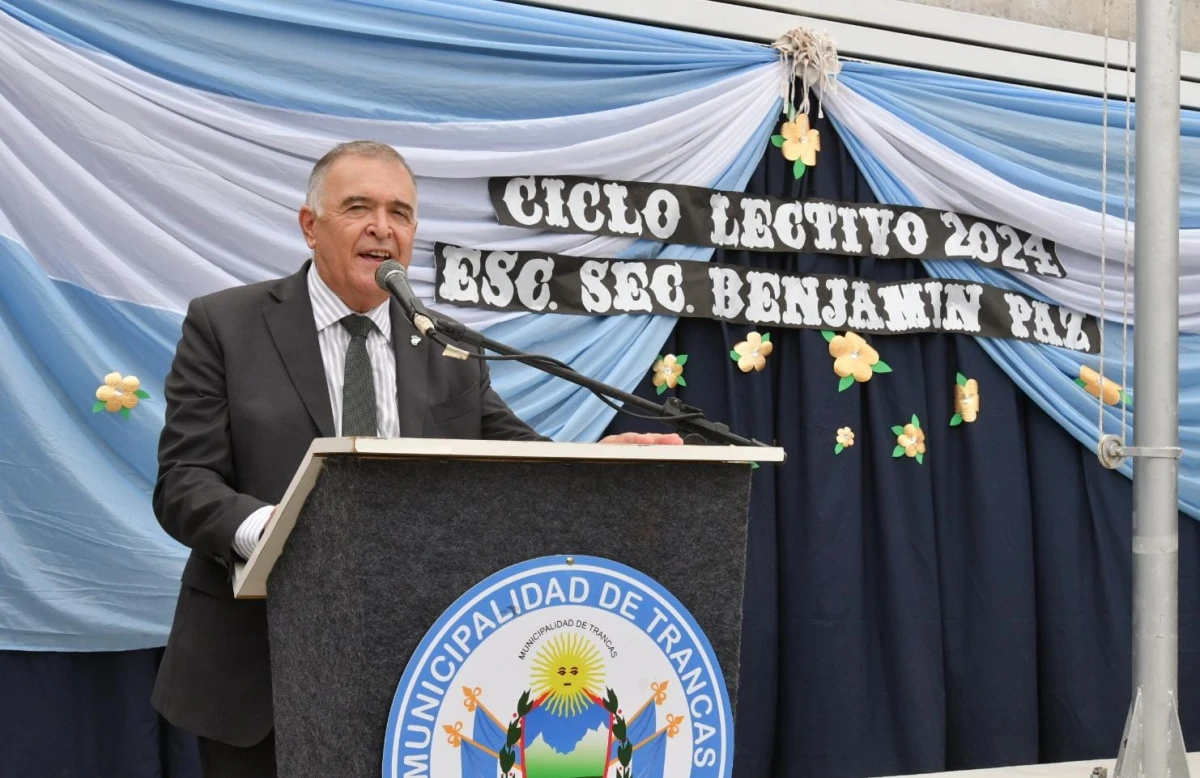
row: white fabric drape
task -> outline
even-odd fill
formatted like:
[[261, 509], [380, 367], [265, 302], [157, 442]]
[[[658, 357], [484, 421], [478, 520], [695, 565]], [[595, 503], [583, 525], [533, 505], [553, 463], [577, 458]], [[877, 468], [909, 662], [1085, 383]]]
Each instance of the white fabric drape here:
[[[916, 129], [842, 84], [837, 93], [825, 95], [825, 106], [836, 120], [844, 125], [897, 180], [923, 205], [975, 214], [1012, 225], [1055, 241], [1068, 278], [1052, 279], [1030, 275], [1010, 276], [1032, 291], [1065, 306], [1100, 315], [1100, 287], [1101, 214], [1084, 207], [1048, 198], [1012, 185]], [[1180, 330], [1200, 333], [1200, 230], [1180, 230]], [[1111, 321], [1119, 319], [1122, 312], [1121, 286], [1125, 239], [1121, 214], [1109, 214], [1107, 220], [1107, 275], [1106, 314]], [[1128, 309], [1133, 314], [1134, 225], [1130, 223], [1128, 239], [1130, 262]]]

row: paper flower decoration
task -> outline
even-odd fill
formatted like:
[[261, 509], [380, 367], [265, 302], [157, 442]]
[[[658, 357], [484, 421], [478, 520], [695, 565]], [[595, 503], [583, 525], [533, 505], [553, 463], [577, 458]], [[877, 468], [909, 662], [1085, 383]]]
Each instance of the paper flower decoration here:
[[923, 464], [923, 456], [926, 450], [924, 431], [920, 427], [919, 418], [914, 413], [910, 423], [903, 426], [892, 426], [892, 432], [897, 435], [896, 440], [897, 444], [893, 452], [893, 457], [905, 456], [916, 459], [919, 464]]
[[140, 388], [140, 380], [132, 375], [123, 377], [120, 373], [112, 372], [105, 376], [103, 384], [95, 392], [96, 402], [92, 409], [95, 414], [103, 410], [112, 413], [120, 413], [124, 418], [128, 418], [132, 409], [138, 405], [139, 399], [147, 399], [150, 395]]
[[682, 374], [687, 358], [687, 354], [679, 355], [669, 354], [665, 356], [660, 356], [654, 364], [652, 383], [656, 387], [657, 393], [661, 395], [669, 388], [674, 389], [677, 385], [682, 386], [687, 386]]
[[968, 379], [960, 373], [957, 373], [955, 391], [955, 413], [950, 422], [950, 426], [956, 426], [964, 422], [971, 423], [976, 420], [980, 406], [980, 399], [977, 381], [973, 379]]
[[780, 147], [783, 155], [786, 159], [793, 162], [793, 177], [799, 179], [808, 167], [815, 166], [817, 159], [817, 152], [821, 150], [819, 131], [810, 128], [808, 116], [801, 114], [792, 117], [790, 121], [783, 123], [780, 129], [780, 134], [773, 136], [772, 141], [775, 146]]
[[834, 451], [835, 455], [842, 453], [844, 449], [848, 448], [854, 445], [854, 433], [850, 427], [842, 427], [837, 430], [836, 439], [836, 443]]
[[1093, 396], [1101, 399], [1105, 404], [1114, 405], [1123, 402], [1128, 405], [1130, 401], [1128, 395], [1120, 384], [1115, 383], [1110, 379], [1105, 378], [1096, 371], [1086, 366], [1081, 366], [1079, 376], [1075, 381], [1076, 385], [1083, 387], [1085, 391]]
[[891, 372], [891, 367], [881, 360], [877, 351], [865, 342], [864, 338], [850, 331], [844, 335], [835, 335], [830, 331], [822, 331], [822, 334], [829, 343], [829, 354], [834, 357], [833, 371], [841, 378], [838, 391], [844, 391], [856, 381], [861, 382], [869, 381], [874, 374]]
[[745, 340], [736, 344], [730, 354], [731, 359], [737, 362], [739, 369], [743, 372], [760, 371], [766, 367], [766, 357], [772, 353], [773, 345], [770, 341], [770, 333], [760, 335], [757, 331], [752, 331], [747, 335]]

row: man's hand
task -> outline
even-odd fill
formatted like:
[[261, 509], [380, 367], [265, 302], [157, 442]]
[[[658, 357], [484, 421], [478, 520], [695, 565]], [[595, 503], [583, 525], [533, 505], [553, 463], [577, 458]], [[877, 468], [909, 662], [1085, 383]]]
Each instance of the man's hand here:
[[647, 433], [628, 432], [607, 436], [598, 442], [602, 444], [667, 445], [683, 445], [683, 440], [677, 433]]

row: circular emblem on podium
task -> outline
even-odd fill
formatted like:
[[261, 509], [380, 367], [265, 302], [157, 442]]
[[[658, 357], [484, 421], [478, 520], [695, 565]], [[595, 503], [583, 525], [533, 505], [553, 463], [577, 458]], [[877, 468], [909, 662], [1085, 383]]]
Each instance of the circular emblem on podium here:
[[501, 776], [516, 778], [713, 778], [732, 775], [733, 719], [723, 675], [708, 640], [691, 615], [672, 594], [650, 578], [626, 566], [597, 557], [546, 557], [525, 562], [497, 572], [462, 595], [428, 632], [412, 656], [394, 695], [387, 726], [383, 765], [383, 778], [494, 778]]

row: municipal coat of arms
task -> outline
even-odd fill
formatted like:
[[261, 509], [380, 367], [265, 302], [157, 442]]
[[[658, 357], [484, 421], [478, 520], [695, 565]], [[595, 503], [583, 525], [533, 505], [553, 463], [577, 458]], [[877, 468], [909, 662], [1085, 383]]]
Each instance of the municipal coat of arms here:
[[603, 559], [555, 557], [529, 561], [497, 573], [462, 596], [432, 628], [414, 654], [396, 691], [388, 725], [383, 774], [387, 778], [500, 778], [646, 778], [730, 775], [732, 760], [732, 716], [721, 670], [706, 638], [681, 604], [657, 583], [627, 567]]

